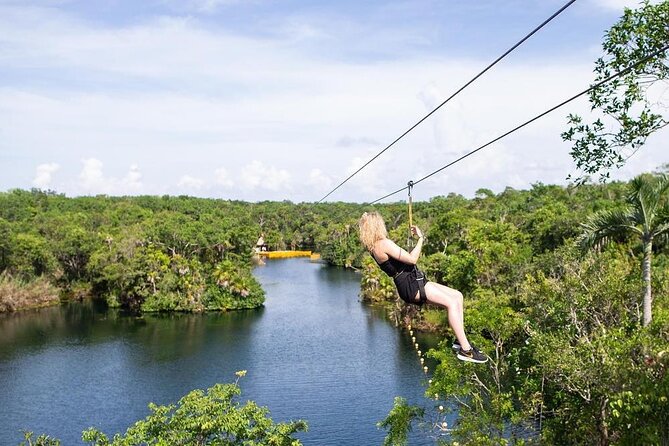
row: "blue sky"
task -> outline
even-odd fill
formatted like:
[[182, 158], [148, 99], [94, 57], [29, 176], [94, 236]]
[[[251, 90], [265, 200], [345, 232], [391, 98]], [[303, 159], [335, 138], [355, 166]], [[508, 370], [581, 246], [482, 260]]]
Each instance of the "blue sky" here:
[[[37, 187], [75, 195], [180, 194], [231, 199], [314, 201], [385, 146], [536, 25], [560, 7], [565, 1], [372, 1], [158, 0], [134, 1], [0, 0], [0, 190]], [[588, 86], [604, 32], [633, 0], [578, 0], [572, 7], [333, 195], [332, 200], [371, 201], [433, 170]], [[470, 196], [482, 186], [499, 192], [507, 186], [525, 188], [536, 182], [563, 184], [574, 167], [559, 133], [565, 129], [567, 112], [587, 112], [587, 101], [580, 101], [430, 179], [415, 189], [417, 200], [455, 192]], [[669, 138], [665, 132], [655, 136], [615, 177], [626, 178], [669, 162], [665, 148]]]

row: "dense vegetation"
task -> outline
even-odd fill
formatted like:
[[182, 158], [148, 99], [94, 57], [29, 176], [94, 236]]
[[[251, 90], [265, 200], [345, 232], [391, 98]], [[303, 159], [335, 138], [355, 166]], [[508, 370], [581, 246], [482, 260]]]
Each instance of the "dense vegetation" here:
[[584, 117], [571, 113], [568, 118], [569, 129], [562, 133], [562, 138], [572, 144], [571, 156], [580, 172], [575, 180], [581, 184], [592, 176], [598, 176], [601, 180], [609, 178], [611, 168], [623, 166], [629, 157], [643, 147], [649, 137], [669, 124], [666, 114], [667, 106], [663, 91], [669, 78], [669, 53], [666, 49], [667, 41], [667, 24], [669, 20], [669, 0], [655, 1], [643, 0], [636, 9], [625, 9], [623, 16], [605, 34], [602, 46], [602, 55], [594, 63], [594, 85], [620, 71], [621, 76], [592, 89], [588, 96], [592, 111], [597, 112]]
[[[666, 46], [669, 1], [646, 2], [629, 11], [604, 35], [603, 54], [595, 63], [595, 82], [636, 63], [620, 77], [593, 90], [589, 96], [595, 120], [571, 114], [562, 139], [573, 143], [571, 154], [581, 172], [578, 189], [536, 184], [530, 191], [507, 190], [497, 195], [482, 189], [472, 201], [454, 194], [415, 205], [416, 221], [428, 236], [420, 265], [432, 279], [461, 290], [466, 296], [465, 322], [472, 339], [492, 358], [485, 367], [457, 361], [446, 340], [428, 354], [438, 362], [427, 393], [437, 398], [440, 412], [456, 410], [459, 416], [454, 426], [437, 423], [444, 444], [669, 444], [669, 195], [666, 176], [642, 176], [629, 184], [587, 185], [589, 174], [606, 179], [612, 166], [620, 166], [656, 132], [667, 126], [666, 105], [650, 92], [669, 78], [667, 50], [646, 61], [644, 57]], [[332, 265], [362, 268], [362, 298], [385, 305], [396, 322], [447, 333], [447, 322], [444, 310], [412, 308], [399, 304], [392, 282], [364, 254], [357, 237], [356, 220], [366, 206], [349, 204], [248, 203], [180, 197], [86, 197], [71, 199], [52, 193], [16, 190], [0, 194], [0, 312], [56, 303], [60, 292], [71, 297], [92, 295], [104, 297], [109, 304], [137, 311], [197, 311], [249, 308], [261, 305], [265, 296], [250, 272], [250, 249], [261, 231], [272, 249], [315, 249]], [[300, 422], [277, 426], [265, 418], [266, 412], [251, 403], [241, 408], [231, 402], [239, 389], [234, 385], [193, 392], [182, 399], [178, 408], [153, 406], [151, 415], [112, 440], [94, 430], [84, 433], [85, 440], [97, 444], [299, 444], [289, 435], [307, 427]], [[398, 397], [387, 419], [378, 424], [389, 431], [385, 444], [405, 444], [407, 429], [427, 413]], [[400, 203], [376, 206], [386, 219], [392, 238], [401, 242], [407, 235], [406, 212]], [[26, 444], [58, 444], [57, 440], [27, 435]]]
[[[441, 433], [444, 444], [667, 444], [669, 437], [669, 254], [667, 238], [669, 227], [669, 191], [666, 175], [645, 175], [627, 184], [590, 185], [572, 189], [537, 184], [529, 191], [508, 190], [496, 195], [482, 189], [472, 201], [453, 195], [417, 205], [417, 223], [426, 229], [427, 240], [420, 263], [430, 279], [441, 281], [465, 293], [465, 324], [475, 343], [490, 355], [489, 365], [481, 366], [458, 362], [451, 350], [450, 336], [428, 354], [438, 362], [427, 395], [438, 395], [444, 411], [458, 411], [458, 423]], [[367, 300], [387, 302], [398, 321], [447, 332], [446, 311], [426, 308], [417, 314], [397, 305], [392, 283], [368, 260], [363, 268], [362, 291]], [[640, 200], [640, 183], [657, 192], [654, 205], [633, 206]], [[385, 213], [395, 239], [406, 236], [406, 224]], [[651, 296], [644, 279], [652, 283], [652, 317], [644, 327], [644, 296]], [[389, 444], [403, 444], [401, 432], [389, 415]], [[420, 415], [399, 403], [394, 412], [415, 414], [400, 420], [406, 426]], [[656, 234], [655, 244], [642, 243], [644, 231]]]
[[[650, 252], [633, 231], [592, 232], [612, 215], [634, 216], [635, 183], [660, 184], [667, 176], [647, 175], [632, 182], [567, 188], [538, 184], [528, 191], [509, 189], [497, 194], [481, 189], [472, 200], [455, 194], [414, 204], [414, 219], [428, 236], [420, 263], [430, 278], [457, 288], [465, 294], [465, 323], [473, 341], [492, 357], [486, 367], [459, 362], [450, 350], [450, 335], [428, 355], [438, 362], [427, 394], [437, 396], [445, 411], [458, 410], [458, 422], [443, 432], [442, 441], [463, 444], [515, 444], [537, 442], [561, 444], [626, 444], [639, 441], [646, 444], [665, 444], [669, 438], [669, 257], [666, 233], [658, 235], [650, 247], [651, 263], [643, 261]], [[73, 293], [84, 291], [104, 296], [110, 303], [148, 311], [165, 310], [199, 311], [209, 309], [250, 307], [262, 301], [262, 293], [250, 273], [250, 248], [261, 230], [272, 248], [316, 249], [329, 263], [361, 269], [361, 297], [388, 307], [390, 315], [399, 323], [449, 334], [445, 310], [429, 308], [418, 311], [398, 302], [392, 283], [365, 254], [358, 239], [356, 221], [369, 206], [350, 204], [245, 203], [180, 197], [92, 197], [72, 198], [36, 191], [12, 191], [0, 195], [0, 229], [5, 233], [0, 251], [5, 280], [18, 277], [24, 285], [39, 280]], [[385, 423], [389, 431], [389, 444], [401, 444], [404, 430], [425, 411], [403, 406], [399, 404]], [[408, 234], [406, 204], [399, 203], [376, 206], [385, 217], [391, 237], [403, 244]], [[655, 229], [669, 225], [669, 193], [661, 189], [655, 205]], [[643, 326], [643, 303], [647, 290], [645, 264], [652, 289], [652, 319]]]
[[198, 311], [252, 308], [263, 304], [265, 294], [251, 273], [251, 249], [260, 233], [264, 232], [271, 249], [316, 249], [322, 251], [325, 259], [338, 266], [359, 263], [359, 259], [348, 257], [355, 230], [342, 222], [359, 211], [361, 205], [295, 205], [289, 202], [277, 203], [266, 202], [257, 204], [186, 197], [91, 197], [69, 198], [50, 192], [14, 190], [0, 194], [0, 311], [10, 311], [58, 302], [58, 289], [67, 297], [97, 296], [104, 298], [113, 307], [119, 306], [135, 311]]
[[[237, 400], [241, 393], [238, 380], [245, 375], [246, 371], [239, 371], [237, 381], [231, 384], [218, 384], [204, 391], [195, 389], [179, 400], [178, 404], [165, 406], [149, 404], [150, 414], [144, 419], [138, 421], [123, 434], [115, 434], [111, 439], [105, 434], [94, 428], [83, 431], [82, 440], [92, 446], [127, 446], [152, 444], [161, 445], [206, 445], [210, 444], [236, 446], [234, 445], [298, 446], [302, 443], [293, 437], [295, 433], [307, 430], [307, 424], [302, 420], [276, 424], [269, 416], [269, 410], [249, 400], [243, 405]], [[36, 437], [30, 432], [26, 432], [24, 441], [20, 446], [60, 446], [60, 440], [44, 435]]]

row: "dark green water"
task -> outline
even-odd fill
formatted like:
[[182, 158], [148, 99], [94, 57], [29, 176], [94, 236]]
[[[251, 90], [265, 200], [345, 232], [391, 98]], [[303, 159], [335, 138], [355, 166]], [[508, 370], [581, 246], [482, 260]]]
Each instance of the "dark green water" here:
[[[423, 397], [425, 377], [408, 336], [387, 321], [381, 311], [358, 302], [359, 276], [352, 272], [309, 262], [305, 259], [273, 260], [254, 271], [267, 293], [265, 309], [219, 314], [132, 317], [87, 303], [0, 316], [0, 445], [18, 445], [22, 428], [61, 438], [64, 445], [80, 444], [81, 431], [93, 425], [110, 434], [123, 431], [135, 421], [147, 415], [147, 403], [173, 403], [192, 389], [209, 387], [218, 382], [233, 382], [237, 370], [249, 370], [241, 381], [242, 397], [268, 407], [275, 422], [301, 418], [309, 422], [309, 432], [298, 435], [305, 445], [381, 445], [385, 434], [374, 425], [386, 416], [396, 395], [427, 408], [434, 405]], [[433, 444], [423, 435], [414, 435], [410, 445]], [[418, 341], [427, 346], [435, 341], [425, 338]]]

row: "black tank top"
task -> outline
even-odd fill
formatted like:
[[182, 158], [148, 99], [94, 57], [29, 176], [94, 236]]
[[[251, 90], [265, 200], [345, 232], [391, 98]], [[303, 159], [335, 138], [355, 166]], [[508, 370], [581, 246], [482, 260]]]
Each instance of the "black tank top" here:
[[390, 257], [386, 261], [379, 263], [374, 256], [372, 256], [382, 270], [389, 276], [394, 278], [396, 276], [400, 273], [406, 271], [410, 271], [413, 267], [413, 265], [407, 264], [401, 261], [394, 258]]

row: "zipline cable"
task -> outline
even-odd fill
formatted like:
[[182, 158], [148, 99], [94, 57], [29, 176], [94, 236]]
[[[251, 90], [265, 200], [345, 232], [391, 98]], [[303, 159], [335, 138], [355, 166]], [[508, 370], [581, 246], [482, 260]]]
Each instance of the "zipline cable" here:
[[547, 24], [555, 18], [575, 2], [577, 0], [570, 0], [557, 11], [500, 56], [440, 104], [398, 137], [339, 184], [319, 200], [316, 203], [320, 203], [337, 190], [391, 147], [414, 129], [476, 80], [517, 48]]
[[[527, 121], [462, 156], [432, 172], [416, 181], [411, 182], [412, 186], [418, 184], [436, 174], [453, 165], [488, 146], [498, 141], [528, 125], [561, 107], [608, 82], [615, 78], [622, 76], [643, 63], [663, 53], [669, 49], [669, 43], [662, 48], [654, 52], [622, 70], [608, 77], [597, 83], [592, 85], [587, 89], [569, 98]], [[409, 188], [408, 185], [399, 189], [369, 203], [374, 204]]]

